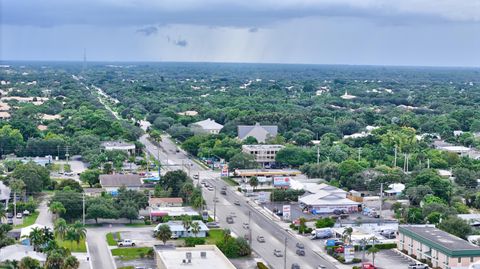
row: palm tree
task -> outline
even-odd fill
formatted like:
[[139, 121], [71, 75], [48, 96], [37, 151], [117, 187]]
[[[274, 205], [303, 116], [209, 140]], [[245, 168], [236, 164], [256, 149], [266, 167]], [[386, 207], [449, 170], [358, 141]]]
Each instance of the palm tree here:
[[42, 244], [43, 238], [43, 234], [42, 230], [36, 227], [32, 229], [28, 237], [30, 240], [30, 241], [34, 248], [34, 250], [38, 250], [38, 246]]
[[75, 240], [77, 244], [77, 246], [79, 245], [81, 240], [86, 238], [86, 233], [87, 231], [85, 227], [80, 221], [76, 221], [72, 226], [75, 236]]
[[0, 223], [2, 223], [2, 219], [5, 218], [6, 218], [6, 212], [4, 208], [2, 207], [0, 207]]
[[155, 233], [155, 237], [161, 240], [164, 244], [165, 245], [167, 241], [171, 238], [172, 234], [172, 233], [169, 226], [166, 224], [161, 224], [158, 229]]
[[19, 269], [19, 266], [18, 261], [14, 260], [7, 260], [6, 262], [5, 260], [5, 264], [7, 267], [5, 268], [10, 269]]
[[201, 228], [199, 222], [194, 222], [192, 223], [190, 228], [192, 233], [193, 233], [196, 238], [198, 236], [196, 235], [200, 232]]
[[75, 256], [69, 256], [64, 260], [64, 264], [62, 268], [63, 269], [78, 269], [80, 264], [78, 260]]
[[231, 237], [231, 233], [230, 229], [226, 228], [224, 229], [223, 230], [223, 242], [229, 241], [227, 240]]
[[19, 268], [20, 269], [40, 269], [41, 267], [39, 261], [30, 257], [25, 257], [20, 261]]
[[54, 227], [55, 236], [59, 237], [60, 239], [64, 240], [68, 229], [68, 226], [66, 222], [63, 218], [60, 218], [56, 220]]
[[65, 213], [66, 211], [66, 210], [62, 203], [58, 202], [59, 201], [55, 201], [51, 203], [49, 207], [49, 211], [53, 214], [54, 214], [54, 219], [58, 218], [59, 215]]
[[73, 227], [74, 226], [68, 226], [65, 236], [65, 240], [71, 242], [71, 250], [73, 247], [73, 243], [75, 240], [76, 242], [78, 237]]
[[372, 265], [375, 266], [375, 254], [380, 251], [379, 250], [377, 247], [373, 246], [368, 249], [368, 254], [371, 254], [372, 256]]
[[343, 232], [344, 241], [348, 241], [348, 244], [351, 244], [351, 237], [353, 232], [353, 228], [349, 227], [347, 228], [345, 228]]
[[182, 218], [182, 223], [184, 228], [186, 232], [187, 234], [191, 226], [192, 222], [192, 217], [188, 215], [183, 215]]
[[52, 269], [63, 268], [64, 262], [64, 256], [61, 252], [54, 250], [47, 256], [47, 259], [45, 263], [45, 268], [48, 269]]

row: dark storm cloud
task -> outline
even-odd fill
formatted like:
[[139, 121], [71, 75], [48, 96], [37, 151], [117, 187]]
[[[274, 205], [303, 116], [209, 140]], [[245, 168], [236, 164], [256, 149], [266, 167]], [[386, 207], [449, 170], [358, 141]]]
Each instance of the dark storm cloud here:
[[148, 27], [142, 28], [137, 30], [138, 33], [141, 33], [145, 35], [145, 36], [149, 36], [155, 34], [159, 33], [158, 32], [158, 28], [154, 26], [150, 26]]
[[323, 16], [367, 17], [371, 19], [384, 18], [401, 21], [406, 20], [421, 20], [425, 18], [449, 21], [480, 21], [480, 2], [471, 0], [445, 0], [440, 2], [436, 0], [407, 0], [401, 1], [379, 0], [320, 0], [316, 1], [302, 0], [284, 0], [279, 2], [271, 0], [245, 1], [237, 0], [226, 1], [216, 0], [193, 0], [177, 1], [169, 0], [159, 1], [137, 0], [90, 0], [76, 1], [54, 0], [26, 0], [20, 1], [0, 0], [2, 24], [12, 25], [53, 26], [71, 24], [107, 26], [127, 26], [175, 24], [190, 24], [216, 26], [229, 26], [252, 27], [289, 19]]

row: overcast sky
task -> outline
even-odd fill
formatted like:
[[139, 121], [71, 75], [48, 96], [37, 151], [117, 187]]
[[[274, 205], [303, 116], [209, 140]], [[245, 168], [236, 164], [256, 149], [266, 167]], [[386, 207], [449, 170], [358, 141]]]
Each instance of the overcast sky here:
[[82, 61], [84, 48], [89, 61], [186, 61], [341, 64], [451, 66], [480, 66], [480, 0], [74, 0], [0, 0], [0, 60], [59, 60]]

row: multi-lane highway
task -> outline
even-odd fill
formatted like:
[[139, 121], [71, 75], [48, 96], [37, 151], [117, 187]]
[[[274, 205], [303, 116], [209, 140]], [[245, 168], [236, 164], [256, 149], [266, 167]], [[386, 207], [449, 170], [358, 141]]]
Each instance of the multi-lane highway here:
[[[140, 141], [145, 145], [148, 152], [156, 158], [159, 156], [163, 166], [164, 170], [168, 170], [183, 169], [192, 174], [199, 174], [201, 180], [207, 181], [210, 185], [215, 187], [217, 191], [211, 191], [202, 187], [208, 210], [212, 213], [216, 205], [216, 213], [217, 221], [224, 227], [228, 228], [235, 234], [242, 237], [249, 234], [250, 230], [243, 227], [243, 223], [248, 223], [250, 213], [250, 227], [252, 234], [252, 248], [259, 255], [273, 268], [291, 268], [293, 263], [297, 263], [303, 268], [317, 268], [320, 264], [329, 269], [336, 268], [333, 264], [324, 259], [324, 254], [320, 252], [321, 248], [320, 244], [316, 241], [312, 241], [305, 237], [292, 234], [291, 231], [287, 231], [279, 225], [268, 216], [258, 210], [258, 206], [254, 205], [232, 187], [228, 188], [227, 195], [221, 195], [220, 190], [223, 186], [227, 186], [225, 182], [221, 180], [219, 172], [214, 172], [203, 168], [190, 159], [184, 152], [177, 150], [177, 145], [167, 137], [163, 137], [160, 150], [143, 136]], [[287, 240], [287, 249], [286, 262], [284, 257], [276, 257], [273, 253], [275, 249], [279, 249], [284, 255], [285, 239]], [[304, 244], [305, 248], [305, 256], [299, 256], [295, 253], [297, 249], [296, 244], [300, 242]], [[266, 239], [266, 243], [260, 243], [256, 239], [260, 234]], [[234, 223], [229, 225], [226, 221], [227, 216], [233, 216]], [[218, 201], [214, 206], [214, 197], [218, 197]], [[239, 206], [233, 203], [238, 200], [240, 204]]]

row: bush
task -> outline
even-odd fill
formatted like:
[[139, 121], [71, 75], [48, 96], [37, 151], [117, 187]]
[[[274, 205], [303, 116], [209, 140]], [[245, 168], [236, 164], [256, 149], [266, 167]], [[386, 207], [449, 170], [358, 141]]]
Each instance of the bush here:
[[340, 262], [343, 263], [345, 263], [345, 260], [343, 256], [338, 256], [340, 255], [334, 257]]
[[[397, 247], [397, 244], [395, 243], [388, 243], [384, 244], [375, 244], [375, 247], [379, 249], [380, 250], [388, 249], [392, 249]], [[357, 245], [353, 248], [355, 248], [355, 252], [356, 251], [362, 250], [362, 247]], [[367, 250], [373, 246], [371, 245], [366, 245], [365, 248], [365, 250]], [[406, 254], [405, 251], [404, 253]]]
[[144, 221], [145, 225], [150, 225], [153, 223], [149, 220], [146, 220]]
[[[359, 263], [363, 261], [359, 258], [353, 258], [352, 261], [352, 263]], [[358, 267], [359, 269], [361, 268], [359, 267]]]
[[353, 266], [352, 269], [361, 269], [361, 267], [357, 266]]
[[189, 237], [185, 238], [185, 246], [188, 247], [194, 247], [196, 245], [204, 245], [206, 241], [205, 238], [193, 237]]
[[[26, 210], [27, 210], [32, 213], [35, 211], [38, 205], [33, 199], [29, 199], [29, 201], [27, 202], [17, 202], [16, 206], [17, 208], [17, 212], [22, 212]], [[13, 203], [9, 203], [8, 207], [8, 211], [13, 213], [14, 209], [14, 205]]]
[[335, 220], [331, 218], [327, 217], [325, 218], [324, 218], [317, 220], [315, 225], [317, 229], [318, 228], [326, 228], [333, 227], [335, 223]]
[[285, 190], [277, 190], [277, 189], [272, 191], [272, 195], [270, 195], [270, 198], [275, 200], [271, 200], [273, 201], [298, 201], [298, 197], [304, 194], [306, 192], [303, 190], [295, 190], [291, 189]]
[[261, 262], [257, 262], [257, 268], [260, 269], [268, 269], [268, 267], [264, 264]]

